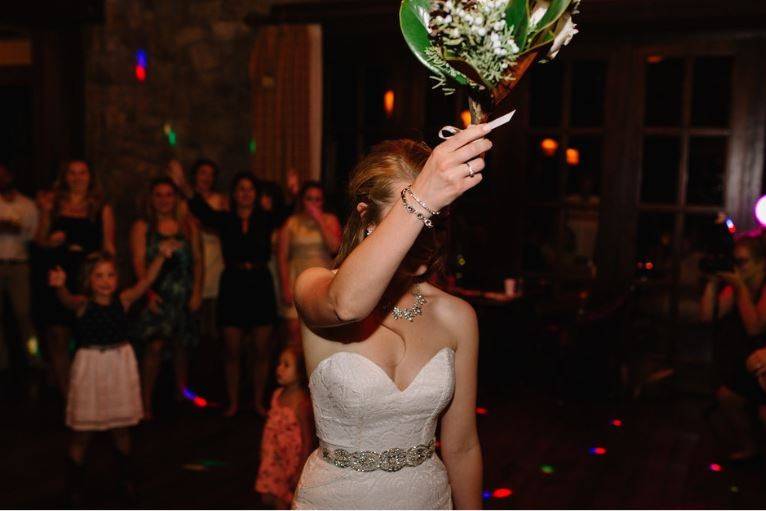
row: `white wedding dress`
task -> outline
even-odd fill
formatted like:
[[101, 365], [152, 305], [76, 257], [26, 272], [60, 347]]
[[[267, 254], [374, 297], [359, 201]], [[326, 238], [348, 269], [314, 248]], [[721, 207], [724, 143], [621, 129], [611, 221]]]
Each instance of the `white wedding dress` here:
[[293, 503], [293, 509], [452, 509], [451, 490], [445, 466], [435, 453], [417, 466], [405, 466], [397, 471], [376, 470], [367, 472], [356, 471], [352, 467], [340, 468], [323, 458], [323, 447], [333, 452], [340, 448], [348, 452], [371, 451], [379, 453], [395, 448], [406, 450], [419, 445], [427, 445], [434, 437], [439, 415], [451, 400], [454, 388], [454, 351], [446, 346], [434, 355], [405, 390], [400, 390], [382, 368], [362, 355], [351, 352], [338, 352], [320, 362], [311, 375], [310, 386], [317, 432], [322, 446], [311, 454], [303, 470]]

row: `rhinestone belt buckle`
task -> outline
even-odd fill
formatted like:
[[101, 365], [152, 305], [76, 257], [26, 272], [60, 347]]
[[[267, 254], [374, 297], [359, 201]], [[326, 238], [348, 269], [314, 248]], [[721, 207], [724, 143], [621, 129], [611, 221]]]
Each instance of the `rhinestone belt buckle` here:
[[363, 451], [349, 452], [343, 449], [330, 450], [326, 448], [322, 448], [322, 455], [324, 460], [339, 468], [350, 468], [359, 472], [371, 472], [377, 470], [382, 470], [388, 472], [396, 472], [407, 466], [414, 467], [421, 464], [433, 456], [435, 448], [435, 440], [431, 439], [428, 444], [421, 444], [408, 449], [394, 448], [379, 453], [372, 451]]

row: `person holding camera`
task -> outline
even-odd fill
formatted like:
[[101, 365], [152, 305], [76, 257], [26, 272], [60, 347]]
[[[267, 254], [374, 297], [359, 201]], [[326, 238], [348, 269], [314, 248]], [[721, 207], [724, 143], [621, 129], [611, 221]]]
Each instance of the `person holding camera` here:
[[766, 393], [747, 369], [746, 362], [749, 356], [763, 345], [763, 335], [766, 329], [766, 247], [760, 236], [746, 236], [736, 240], [733, 250], [733, 266], [731, 271], [720, 271], [710, 275], [701, 300], [701, 321], [715, 324], [714, 351], [714, 363], [717, 374], [716, 398], [730, 425], [734, 447], [729, 456], [732, 461], [749, 459], [757, 454], [755, 435], [751, 419], [751, 411], [756, 407], [762, 420], [766, 418]]

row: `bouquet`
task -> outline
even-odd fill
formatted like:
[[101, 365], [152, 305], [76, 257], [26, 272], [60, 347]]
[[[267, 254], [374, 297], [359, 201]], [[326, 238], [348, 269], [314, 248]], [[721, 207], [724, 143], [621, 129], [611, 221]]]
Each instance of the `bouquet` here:
[[415, 55], [432, 73], [436, 88], [442, 88], [446, 94], [454, 92], [454, 85], [468, 87], [472, 123], [485, 122], [496, 106], [510, 93], [533, 63], [554, 58], [562, 47], [568, 44], [577, 32], [572, 16], [576, 13], [580, 0], [403, 0], [400, 9], [400, 25], [404, 38]]

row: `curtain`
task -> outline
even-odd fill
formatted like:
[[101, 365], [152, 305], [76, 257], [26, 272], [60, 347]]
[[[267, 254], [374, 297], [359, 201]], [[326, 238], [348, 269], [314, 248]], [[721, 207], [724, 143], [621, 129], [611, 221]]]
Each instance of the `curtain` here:
[[322, 118], [322, 43], [321, 26], [314, 24], [267, 25], [259, 29], [250, 59], [250, 76], [253, 94], [253, 140], [252, 169], [257, 177], [275, 181], [284, 187], [288, 171], [294, 169], [303, 181], [310, 179], [318, 180], [321, 176]]

